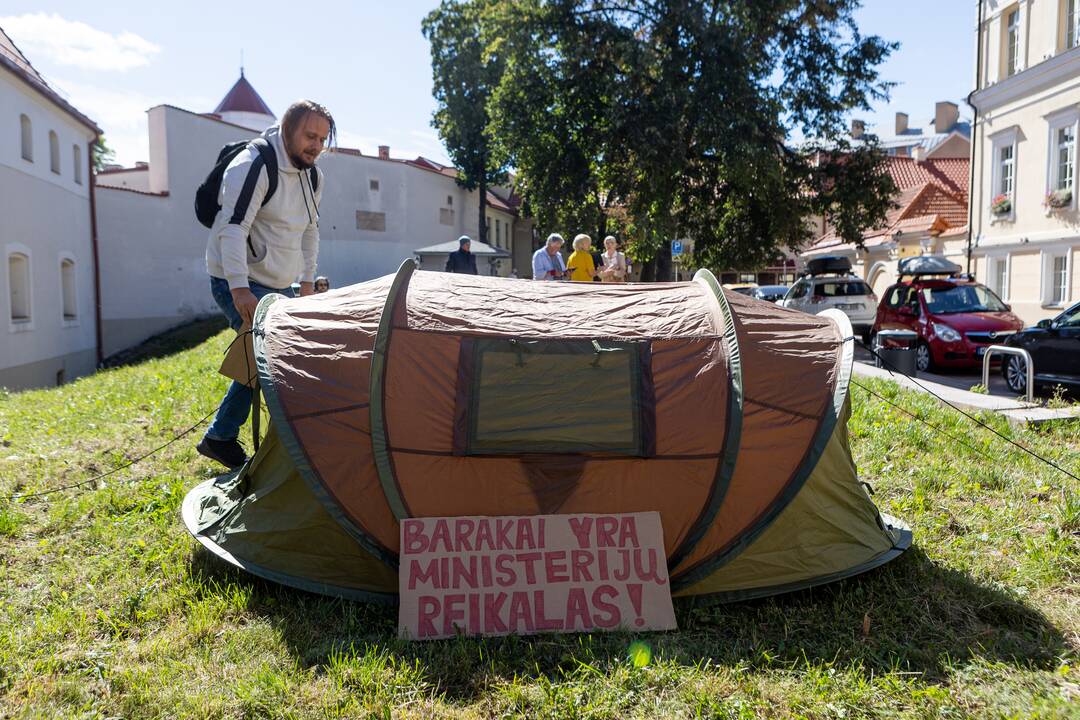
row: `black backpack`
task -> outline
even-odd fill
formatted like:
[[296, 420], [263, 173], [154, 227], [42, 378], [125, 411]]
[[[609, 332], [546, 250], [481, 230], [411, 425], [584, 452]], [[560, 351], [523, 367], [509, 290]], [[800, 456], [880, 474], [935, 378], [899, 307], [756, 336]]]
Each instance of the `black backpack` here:
[[[218, 201], [222, 179], [225, 171], [234, 158], [249, 145], [257, 149], [259, 156], [252, 164], [245, 186], [250, 182], [253, 186], [264, 163], [267, 169], [268, 188], [262, 202], [264, 206], [272, 197], [278, 185], [278, 168], [276, 154], [264, 137], [259, 136], [250, 141], [243, 140], [226, 144], [219, 153], [215, 165], [201, 185], [197, 188], [194, 206], [196, 215], [200, 223], [208, 228], [212, 227], [221, 206]], [[318, 187], [318, 171], [312, 166], [309, 176], [313, 195]], [[245, 187], [246, 194], [250, 197], [250, 191]]]

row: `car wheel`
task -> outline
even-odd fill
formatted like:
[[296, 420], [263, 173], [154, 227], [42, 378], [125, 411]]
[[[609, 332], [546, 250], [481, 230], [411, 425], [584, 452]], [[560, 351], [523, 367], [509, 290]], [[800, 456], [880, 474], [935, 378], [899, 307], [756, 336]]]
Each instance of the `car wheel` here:
[[871, 343], [873, 338], [873, 335], [870, 329], [862, 331], [861, 338], [862, 342], [865, 347], [871, 347]]
[[924, 342], [920, 341], [915, 348], [916, 358], [916, 370], [919, 372], [927, 372], [931, 370], [933, 366], [932, 355], [928, 344]]
[[1027, 378], [1026, 362], [1024, 358], [1016, 355], [1009, 355], [1002, 365], [1002, 374], [1010, 391], [1019, 394], [1025, 393]]

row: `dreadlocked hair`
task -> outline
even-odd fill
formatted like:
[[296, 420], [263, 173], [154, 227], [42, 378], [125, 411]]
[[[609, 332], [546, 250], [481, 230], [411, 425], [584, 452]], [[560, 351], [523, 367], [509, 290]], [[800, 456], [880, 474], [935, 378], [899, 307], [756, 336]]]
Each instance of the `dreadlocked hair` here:
[[314, 114], [326, 120], [329, 124], [329, 131], [327, 139], [327, 148], [335, 147], [337, 137], [335, 121], [326, 107], [316, 102], [309, 100], [299, 100], [289, 106], [282, 117], [281, 124], [283, 134], [287, 137], [291, 134], [292, 130], [310, 114]]

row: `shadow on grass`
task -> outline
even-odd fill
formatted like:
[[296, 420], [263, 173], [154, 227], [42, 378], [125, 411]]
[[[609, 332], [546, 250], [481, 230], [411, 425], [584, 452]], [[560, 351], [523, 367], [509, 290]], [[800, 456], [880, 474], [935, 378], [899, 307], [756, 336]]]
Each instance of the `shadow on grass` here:
[[213, 316], [193, 321], [154, 336], [139, 345], [112, 355], [105, 359], [103, 366], [109, 368], [138, 364], [148, 360], [166, 357], [195, 347], [227, 328], [227, 323], [223, 315], [218, 314]]
[[[760, 669], [830, 663], [839, 670], [850, 667], [879, 674], [898, 670], [920, 674], [925, 682], [945, 678], [949, 667], [976, 658], [1028, 668], [1054, 669], [1066, 647], [1063, 635], [1039, 611], [1002, 591], [981, 585], [965, 574], [934, 563], [916, 546], [888, 565], [852, 579], [823, 587], [767, 599], [725, 605], [676, 600], [679, 632], [641, 635], [658, 659], [692, 667], [708, 660], [714, 665]], [[601, 670], [626, 661], [628, 645], [638, 637], [626, 633], [466, 639], [409, 644], [396, 638], [397, 608], [325, 598], [285, 588], [237, 571], [200, 548], [189, 565], [193, 577], [208, 584], [241, 585], [251, 589], [250, 609], [274, 624], [298, 661], [306, 667], [325, 667], [332, 653], [388, 653], [406, 665], [422, 667], [425, 678], [453, 701], [475, 701], [493, 682], [566, 677], [588, 666]], [[869, 633], [863, 634], [865, 617], [869, 616]]]

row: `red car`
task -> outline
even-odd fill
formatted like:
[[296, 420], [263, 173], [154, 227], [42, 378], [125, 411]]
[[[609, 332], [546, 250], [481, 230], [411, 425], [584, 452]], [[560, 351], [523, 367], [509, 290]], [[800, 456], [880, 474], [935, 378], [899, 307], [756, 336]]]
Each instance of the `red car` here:
[[984, 349], [993, 344], [1002, 344], [1010, 336], [1024, 327], [1023, 322], [989, 289], [983, 285], [961, 276], [942, 277], [940, 273], [912, 275], [906, 278], [902, 272], [900, 281], [886, 290], [878, 307], [873, 333], [886, 329], [908, 329], [917, 333], [916, 370], [923, 372], [942, 367], [981, 367]]

